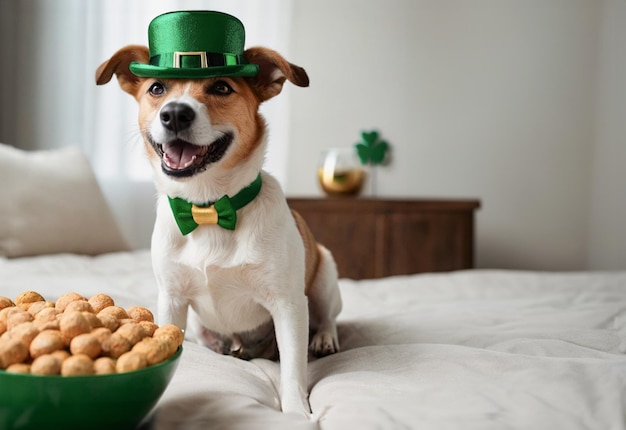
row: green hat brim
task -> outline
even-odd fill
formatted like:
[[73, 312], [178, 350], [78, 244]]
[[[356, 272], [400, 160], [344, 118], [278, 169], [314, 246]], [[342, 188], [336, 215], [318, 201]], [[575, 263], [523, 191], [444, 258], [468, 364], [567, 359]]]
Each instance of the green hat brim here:
[[217, 77], [226, 77], [235, 76], [252, 77], [258, 75], [259, 66], [256, 64], [249, 64], [220, 66], [204, 68], [169, 68], [134, 62], [129, 65], [130, 72], [139, 77], [170, 78], [178, 79], [182, 78], [191, 79], [195, 79]]

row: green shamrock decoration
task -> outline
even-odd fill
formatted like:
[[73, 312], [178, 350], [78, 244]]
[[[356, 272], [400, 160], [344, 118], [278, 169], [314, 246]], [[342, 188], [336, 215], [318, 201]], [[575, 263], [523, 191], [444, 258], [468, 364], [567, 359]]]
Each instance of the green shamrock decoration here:
[[385, 140], [379, 140], [379, 135], [378, 131], [374, 130], [369, 132], [362, 131], [361, 135], [363, 140], [355, 145], [360, 160], [363, 165], [370, 163], [372, 165], [380, 164], [384, 161], [389, 145]]

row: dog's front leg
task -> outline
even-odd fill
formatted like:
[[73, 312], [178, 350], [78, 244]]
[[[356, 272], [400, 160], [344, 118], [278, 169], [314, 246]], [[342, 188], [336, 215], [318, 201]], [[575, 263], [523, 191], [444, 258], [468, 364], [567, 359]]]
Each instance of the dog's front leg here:
[[282, 411], [286, 413], [296, 413], [308, 417], [311, 411], [308, 400], [307, 379], [308, 339], [308, 309], [306, 297], [302, 295], [297, 297], [290, 297], [291, 300], [277, 300], [270, 311], [273, 317], [280, 358], [281, 380], [281, 399]]
[[161, 233], [162, 229], [155, 228], [152, 239], [151, 254], [155, 278], [158, 289], [157, 312], [157, 320], [159, 325], [170, 324], [175, 324], [184, 331], [187, 324], [187, 316], [189, 301], [185, 292], [192, 281], [186, 269], [172, 262], [169, 256], [169, 248], [160, 245], [167, 242]]
[[173, 296], [160, 289], [157, 303], [158, 319], [159, 325], [170, 324], [174, 324], [184, 331], [186, 329], [188, 308], [188, 302], [178, 297]]

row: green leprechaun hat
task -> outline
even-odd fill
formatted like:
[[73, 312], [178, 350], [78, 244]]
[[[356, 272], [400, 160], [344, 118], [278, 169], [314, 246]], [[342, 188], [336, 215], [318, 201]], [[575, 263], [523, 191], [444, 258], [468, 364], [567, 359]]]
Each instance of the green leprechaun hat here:
[[235, 17], [224, 13], [212, 11], [178, 11], [159, 15], [150, 22], [148, 33], [150, 59], [148, 64], [132, 62], [130, 66], [131, 73], [141, 77], [174, 78], [202, 78], [224, 76], [256, 76], [258, 72], [258, 64], [248, 64], [243, 55], [245, 40], [245, 30], [243, 24]]

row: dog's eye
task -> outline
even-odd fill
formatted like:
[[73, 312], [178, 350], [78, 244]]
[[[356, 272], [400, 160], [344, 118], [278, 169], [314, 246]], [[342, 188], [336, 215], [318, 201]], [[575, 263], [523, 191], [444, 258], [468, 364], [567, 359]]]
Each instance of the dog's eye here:
[[232, 88], [227, 82], [223, 81], [217, 81], [214, 83], [209, 87], [207, 93], [212, 94], [223, 96], [229, 95], [234, 92]]
[[163, 84], [159, 82], [154, 82], [150, 87], [148, 91], [151, 95], [156, 96], [160, 96], [164, 94], [165, 92], [165, 87]]

